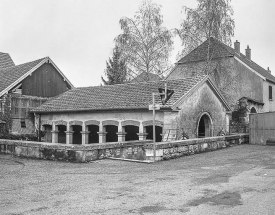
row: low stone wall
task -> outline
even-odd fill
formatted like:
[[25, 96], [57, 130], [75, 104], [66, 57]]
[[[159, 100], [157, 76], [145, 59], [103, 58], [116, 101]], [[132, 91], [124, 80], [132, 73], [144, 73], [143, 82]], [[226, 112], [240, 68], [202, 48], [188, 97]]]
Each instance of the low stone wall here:
[[[112, 143], [81, 145], [75, 145], [52, 143], [9, 140], [0, 139], [0, 153], [12, 154], [17, 156], [31, 158], [51, 160], [77, 162], [87, 162], [100, 159], [109, 158], [107, 157], [137, 160], [153, 160], [153, 145], [152, 141], [133, 141]], [[169, 142], [156, 143], [156, 161], [172, 159], [183, 156], [215, 150], [235, 145], [248, 143], [248, 134], [239, 134], [235, 135], [220, 137], [214, 137], [199, 139], [193, 139]]]
[[144, 148], [144, 145], [149, 143], [153, 141], [133, 141], [113, 143], [97, 144], [82, 145], [60, 144], [56, 143], [34, 142], [28, 141], [6, 140], [0, 139], [0, 153], [12, 154], [17, 156], [31, 158], [41, 159], [62, 161], [79, 162], [87, 162], [95, 160], [102, 159], [107, 157], [122, 158], [137, 160], [145, 160], [146, 156]]
[[[206, 152], [212, 151], [229, 147], [236, 145], [245, 144], [249, 143], [249, 134], [236, 134], [238, 135], [223, 136], [203, 138], [183, 140], [177, 141], [166, 142], [156, 143], [156, 155], [155, 159], [158, 161], [163, 160], [167, 160], [190, 155]], [[153, 144], [146, 144], [145, 148], [146, 154], [146, 159], [153, 160]]]

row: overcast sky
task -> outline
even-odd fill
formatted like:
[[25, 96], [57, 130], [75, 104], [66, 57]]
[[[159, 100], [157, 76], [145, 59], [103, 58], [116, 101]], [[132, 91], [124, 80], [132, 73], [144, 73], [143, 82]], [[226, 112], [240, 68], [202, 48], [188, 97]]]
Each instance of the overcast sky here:
[[[119, 23], [119, 19], [124, 16], [132, 18], [137, 10], [142, 0], [43, 0], [0, 0], [0, 52], [5, 52], [10, 54], [16, 65], [48, 56], [52, 59], [65, 75], [76, 87], [85, 86], [93, 86], [100, 85], [102, 76], [106, 67], [106, 61], [111, 55], [112, 50], [114, 46], [114, 38], [121, 33]], [[249, 45], [251, 49], [252, 60], [264, 68], [270, 67], [273, 75], [275, 75], [275, 60], [274, 56], [275, 48], [275, 23], [274, 25], [275, 15], [274, 11], [275, 5], [275, 0], [232, 0], [232, 5], [234, 10], [235, 30], [235, 36], [232, 41], [238, 40], [241, 44], [241, 52], [245, 54], [245, 48]], [[170, 29], [179, 27], [184, 15], [181, 12], [182, 6], [195, 7], [198, 3], [194, 0], [154, 0], [155, 3], [162, 5], [162, 13], [164, 17], [164, 25]], [[174, 63], [176, 54], [181, 48], [179, 39], [175, 38], [174, 50], [170, 61]]]

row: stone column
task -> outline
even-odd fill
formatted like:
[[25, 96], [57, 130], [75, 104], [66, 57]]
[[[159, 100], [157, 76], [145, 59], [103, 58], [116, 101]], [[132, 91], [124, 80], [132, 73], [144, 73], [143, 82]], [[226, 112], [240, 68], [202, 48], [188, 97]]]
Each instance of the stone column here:
[[125, 131], [125, 127], [123, 126], [122, 125], [120, 121], [118, 127], [118, 132], [116, 133], [118, 136], [118, 142], [122, 142], [125, 141], [125, 137], [127, 133]]
[[102, 122], [100, 122], [99, 127], [99, 132], [97, 132], [99, 136], [99, 143], [106, 143], [106, 135], [107, 133], [105, 128], [102, 124]]
[[59, 131], [57, 130], [53, 130], [51, 131], [52, 135], [52, 143], [58, 143], [58, 133]]
[[89, 136], [90, 131], [81, 131], [82, 137], [82, 145], [87, 144], [88, 144]]
[[141, 121], [140, 123], [139, 129], [139, 133], [137, 135], [139, 136], [139, 140], [146, 140], [146, 135], [147, 137], [148, 133], [146, 133], [146, 129], [143, 125]]
[[65, 131], [66, 135], [66, 144], [72, 144], [73, 142], [73, 131]]
[[125, 132], [119, 132], [115, 133], [118, 135], [118, 142], [124, 142], [125, 141], [125, 137], [127, 133]]

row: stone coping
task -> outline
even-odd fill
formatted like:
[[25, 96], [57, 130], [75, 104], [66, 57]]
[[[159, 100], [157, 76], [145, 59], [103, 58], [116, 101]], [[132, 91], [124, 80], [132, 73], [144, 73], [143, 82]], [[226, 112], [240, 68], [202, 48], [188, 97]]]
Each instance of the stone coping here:
[[[47, 148], [65, 150], [65, 149], [70, 150], [76, 150], [84, 151], [89, 150], [117, 148], [121, 148], [135, 146], [144, 146], [144, 148], [152, 149], [154, 145], [152, 140], [130, 141], [119, 142], [99, 143], [82, 145], [70, 144], [53, 143], [43, 142], [24, 141], [18, 140], [14, 140], [0, 139], [0, 145], [2, 144], [20, 146], [30, 147]], [[207, 143], [221, 141], [225, 141], [243, 138], [247, 138], [250, 136], [247, 134], [235, 134], [237, 135], [224, 136], [212, 137], [192, 139], [172, 141], [166, 142], [160, 142], [156, 143], [156, 149], [161, 149], [174, 147], [178, 146], [182, 146]]]
[[142, 146], [144, 145], [152, 142], [152, 140], [136, 141], [113, 142], [103, 143], [87, 144], [83, 145], [69, 144], [54, 143], [44, 142], [40, 142], [17, 140], [0, 139], [0, 145], [2, 144], [18, 146], [29, 147], [45, 148], [58, 149], [63, 150], [61, 149], [72, 150], [78, 150], [82, 151], [91, 150], [102, 149], [119, 148], [135, 146]]
[[[174, 147], [179, 146], [184, 146], [198, 144], [208, 143], [220, 141], [225, 141], [238, 139], [243, 138], [249, 138], [249, 134], [233, 134], [235, 135], [223, 136], [212, 137], [202, 138], [191, 139], [172, 141], [164, 142], [160, 142], [156, 143], [156, 149], [161, 149]], [[153, 148], [154, 143], [148, 143], [143, 147], [148, 148]]]

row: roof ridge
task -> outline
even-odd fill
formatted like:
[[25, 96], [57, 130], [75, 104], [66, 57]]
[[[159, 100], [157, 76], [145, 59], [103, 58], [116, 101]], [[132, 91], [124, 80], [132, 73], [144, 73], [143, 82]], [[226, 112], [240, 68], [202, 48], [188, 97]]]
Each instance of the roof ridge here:
[[[136, 82], [132, 83], [132, 82], [120, 84], [109, 85], [95, 86], [80, 87], [76, 87], [73, 89], [82, 89], [95, 88], [108, 87], [113, 88], [123, 86], [131, 85], [135, 85], [137, 86], [141, 84], [147, 85], [151, 83], [160, 83], [164, 82], [162, 83], [171, 82], [177, 82], [175, 81], [179, 82], [183, 80], [194, 79], [199, 77], [203, 78], [208, 75], [198, 75], [194, 77], [188, 77], [176, 79], [164, 80], [152, 81]], [[73, 90], [72, 88], [71, 90]]]
[[0, 70], [1, 71], [3, 71], [8, 70], [13, 68], [22, 66], [27, 64], [34, 63], [36, 61], [40, 62], [45, 59], [49, 57], [45, 57], [43, 58], [32, 61], [20, 64], [5, 68], [1, 69]]

